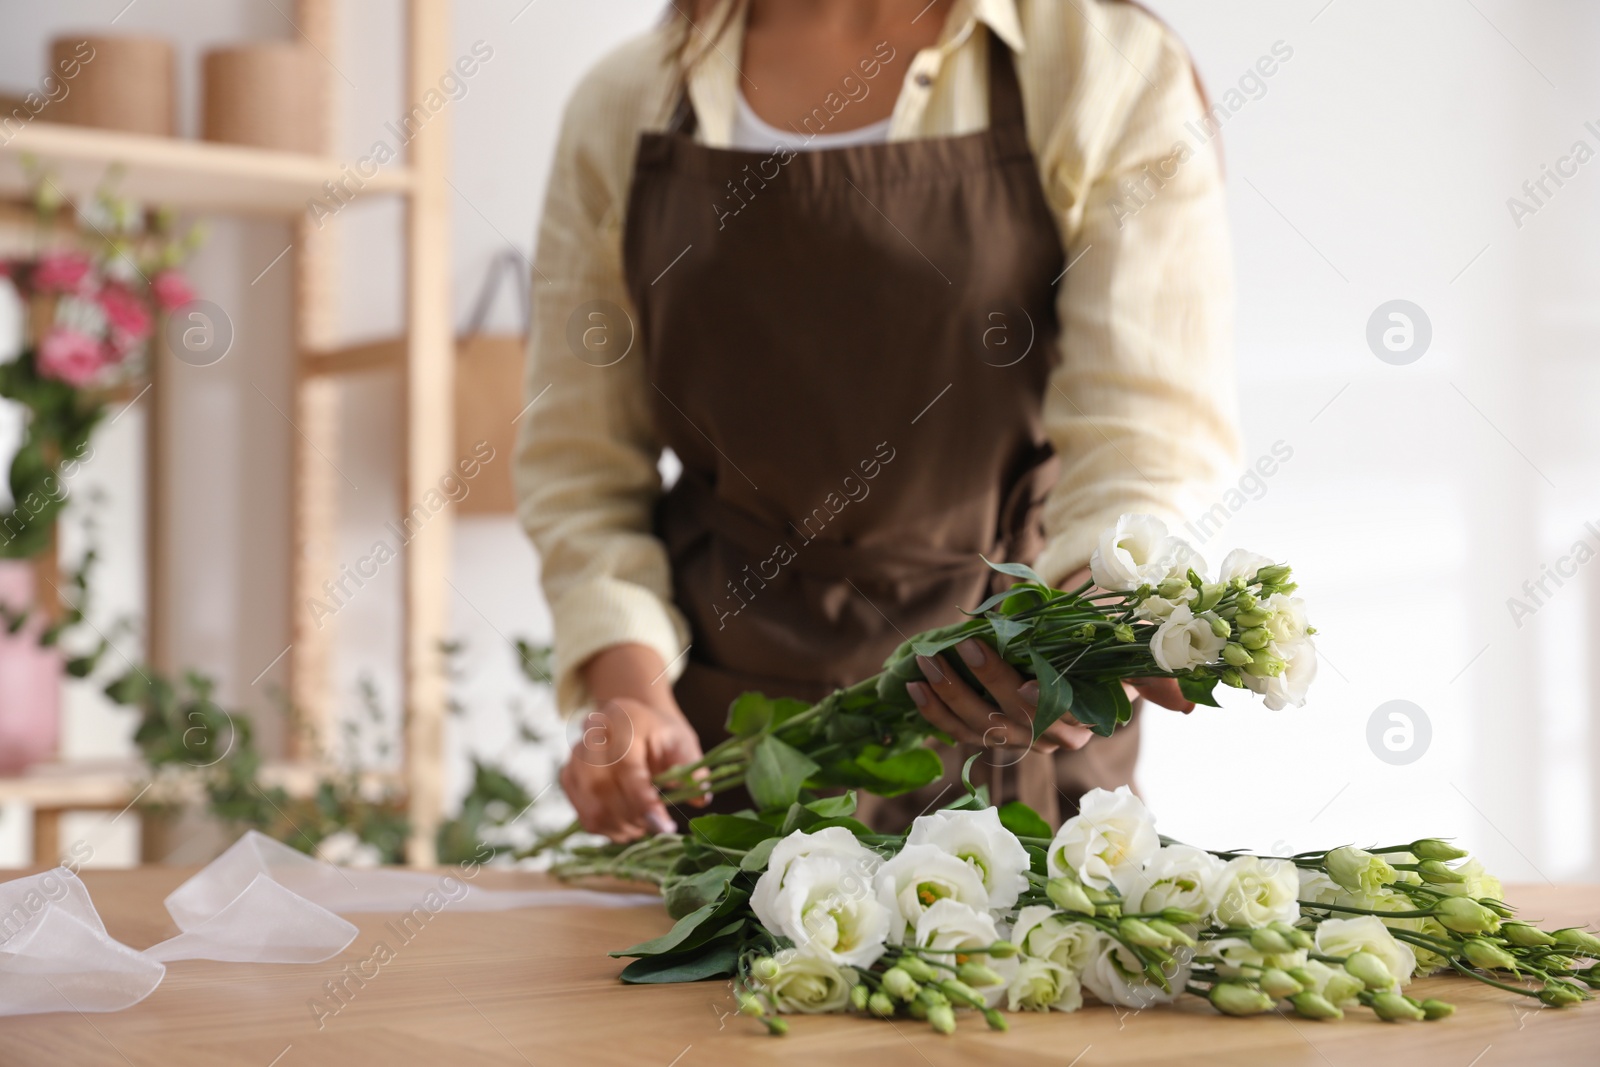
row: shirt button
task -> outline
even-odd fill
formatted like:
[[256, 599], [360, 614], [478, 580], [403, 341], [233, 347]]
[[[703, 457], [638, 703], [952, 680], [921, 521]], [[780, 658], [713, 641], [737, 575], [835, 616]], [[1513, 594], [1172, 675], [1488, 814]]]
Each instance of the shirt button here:
[[920, 87], [925, 89], [931, 86], [933, 79], [927, 72], [920, 72], [915, 75], [914, 80], [915, 84]]

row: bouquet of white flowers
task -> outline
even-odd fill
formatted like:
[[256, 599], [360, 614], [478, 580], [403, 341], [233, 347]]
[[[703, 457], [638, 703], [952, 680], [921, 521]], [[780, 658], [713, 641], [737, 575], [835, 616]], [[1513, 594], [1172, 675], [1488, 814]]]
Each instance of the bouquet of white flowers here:
[[1366, 851], [1349, 846], [1281, 858], [1206, 850], [1161, 838], [1143, 803], [1126, 788], [1092, 791], [1057, 833], [1021, 803], [995, 809], [972, 786], [958, 805], [917, 818], [906, 835], [876, 834], [854, 819], [852, 795], [796, 804], [780, 815], [707, 815], [692, 821], [689, 836], [662, 835], [631, 845], [579, 849], [555, 870], [564, 876], [617, 875], [659, 883], [676, 923], [669, 933], [613, 955], [636, 957], [620, 977], [636, 984], [730, 978], [742, 1010], [783, 1034], [785, 1013], [856, 1012], [883, 1018], [910, 1016], [948, 1034], [965, 1008], [982, 1013], [990, 1027], [1004, 1030], [1006, 1011], [1076, 1011], [1087, 999], [1143, 1009], [1192, 993], [1229, 1015], [1250, 1015], [1287, 1007], [1306, 1019], [1332, 1019], [1362, 1007], [1389, 1021], [1444, 1018], [1454, 1006], [1401, 992], [1414, 976], [1447, 969], [1557, 1007], [1589, 999], [1600, 983], [1600, 939], [1577, 927], [1548, 932], [1514, 920], [1497, 883], [1463, 852], [1436, 838]]
[[[888, 657], [882, 672], [812, 704], [747, 692], [731, 705], [727, 724], [731, 737], [692, 763], [673, 768], [656, 778], [669, 800], [679, 801], [743, 785], [762, 809], [785, 809], [809, 790], [857, 788], [888, 797], [922, 787], [944, 774], [942, 764], [927, 742], [946, 738], [917, 711], [906, 684], [924, 678], [916, 657], [933, 657], [972, 637], [986, 641], [1019, 673], [1040, 683], [1034, 738], [1067, 714], [1104, 737], [1129, 720], [1132, 711], [1122, 683], [1133, 678], [1175, 677], [1188, 700], [1213, 705], [1216, 684], [1252, 690], [1272, 709], [1302, 705], [1318, 666], [1311, 627], [1288, 566], [1249, 551], [1232, 551], [1213, 577], [1196, 551], [1153, 516], [1129, 514], [1103, 533], [1090, 561], [1092, 580], [1071, 591], [1054, 589], [1022, 563], [989, 564], [1019, 582], [979, 604], [964, 622], [916, 635]], [[985, 689], [955, 656], [950, 667], [981, 694]]]

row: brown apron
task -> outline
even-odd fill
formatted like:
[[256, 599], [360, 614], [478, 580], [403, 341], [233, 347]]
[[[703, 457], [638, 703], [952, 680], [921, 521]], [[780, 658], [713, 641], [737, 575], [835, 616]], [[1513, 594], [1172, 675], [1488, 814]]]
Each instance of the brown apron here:
[[[1009, 48], [989, 35], [990, 128], [975, 134], [799, 153], [719, 150], [697, 144], [686, 93], [670, 129], [641, 137], [623, 237], [626, 281], [637, 313], [658, 436], [682, 460], [683, 475], [660, 499], [655, 523], [671, 560], [675, 601], [690, 623], [693, 644], [675, 695], [706, 746], [724, 738], [728, 703], [746, 689], [810, 700], [871, 675], [904, 636], [956, 621], [997, 584], [981, 559], [1030, 560], [1042, 545], [1039, 506], [1055, 479], [1057, 465], [1042, 426], [1042, 399], [1059, 352], [1055, 285], [1065, 267], [1062, 245], [1026, 136], [1020, 88]], [[1088, 788], [1129, 783], [1138, 747], [1136, 720], [1075, 754], [988, 750], [973, 771], [997, 803], [1021, 797], [1054, 823]], [[948, 777], [923, 792], [891, 800], [864, 798], [863, 813], [882, 827], [899, 831], [920, 811], [960, 796], [959, 779]], [[717, 798], [723, 811], [749, 805], [742, 790]], [[948, 771], [977, 749], [943, 751]]]

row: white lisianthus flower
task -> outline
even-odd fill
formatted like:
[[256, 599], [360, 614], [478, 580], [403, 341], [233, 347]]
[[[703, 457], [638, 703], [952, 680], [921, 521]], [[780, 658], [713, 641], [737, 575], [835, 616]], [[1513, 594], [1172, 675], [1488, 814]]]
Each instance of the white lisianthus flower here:
[[1206, 615], [1195, 616], [1188, 605], [1180, 605], [1174, 609], [1151, 638], [1149, 647], [1155, 662], [1165, 671], [1178, 672], [1214, 662], [1220, 658], [1226, 639], [1218, 636], [1212, 631], [1210, 619]]
[[783, 917], [775, 902], [783, 888], [790, 865], [796, 860], [806, 856], [830, 855], [860, 867], [869, 880], [881, 864], [881, 859], [876, 853], [862, 845], [850, 830], [839, 825], [810, 833], [795, 831], [778, 842], [770, 853], [767, 865], [753, 891], [750, 904], [758, 919], [770, 930], [775, 930]]
[[1273, 640], [1281, 645], [1291, 645], [1305, 638], [1309, 623], [1304, 600], [1281, 593], [1275, 593], [1261, 605], [1273, 613], [1264, 625]]
[[1132, 885], [1146, 861], [1161, 847], [1152, 818], [1142, 801], [1125, 785], [1113, 791], [1097, 788], [1086, 793], [1080, 802], [1080, 813], [1064, 822], [1052, 840], [1047, 859], [1049, 876], [1053, 877], [1072, 873], [1085, 885], [1102, 891], [1113, 884], [1121, 891]]
[[1155, 586], [1169, 577], [1182, 577], [1191, 569], [1204, 574], [1205, 562], [1188, 543], [1169, 534], [1166, 525], [1158, 518], [1145, 514], [1130, 513], [1121, 516], [1113, 526], [1102, 532], [1090, 561], [1091, 575], [1096, 585], [1108, 591], [1132, 591], [1143, 585]]
[[1187, 983], [1194, 951], [1180, 945], [1172, 951], [1173, 958], [1163, 973], [1169, 987], [1165, 991], [1151, 979], [1137, 956], [1108, 934], [1098, 932], [1090, 960], [1080, 977], [1081, 985], [1103, 1003], [1142, 1009], [1175, 1000]]
[[1401, 985], [1409, 982], [1416, 968], [1416, 958], [1410, 947], [1394, 938], [1382, 920], [1375, 916], [1358, 916], [1346, 919], [1327, 919], [1318, 924], [1315, 937], [1317, 951], [1326, 956], [1346, 957], [1358, 951], [1367, 951], [1380, 958]]
[[931, 844], [970, 864], [978, 874], [988, 894], [990, 907], [997, 910], [1010, 909], [1027, 885], [1026, 873], [1030, 864], [1029, 856], [1017, 837], [1002, 825], [997, 808], [987, 807], [979, 810], [943, 811], [915, 818], [907, 838], [907, 845]]
[[1016, 958], [1016, 973], [1005, 988], [1006, 1009], [1010, 1011], [1042, 1011], [1057, 1010], [1067, 1012], [1079, 1010], [1083, 1002], [1081, 984], [1076, 974], [1051, 959], [1029, 956]]
[[1345, 895], [1346, 891], [1321, 870], [1310, 868], [1299, 868], [1298, 873], [1300, 887], [1298, 896], [1300, 900], [1306, 900], [1324, 904], [1342, 903], [1341, 897]]
[[816, 854], [795, 859], [789, 864], [783, 887], [771, 903], [776, 922], [761, 921], [770, 933], [789, 938], [802, 953], [822, 956], [837, 964], [868, 967], [882, 955], [894, 915], [877, 897], [865, 867], [853, 859], [842, 859], [836, 855]]
[[1051, 960], [1076, 975], [1085, 968], [1098, 945], [1096, 938], [1097, 930], [1089, 924], [1066, 919], [1049, 906], [1031, 905], [1020, 910], [1013, 925], [1010, 937], [1027, 956]]
[[1261, 568], [1275, 565], [1275, 561], [1267, 557], [1245, 549], [1234, 549], [1222, 561], [1217, 581], [1226, 584], [1236, 578], [1243, 578], [1248, 584]]
[[[981, 950], [1002, 939], [993, 917], [988, 911], [950, 898], [937, 901], [923, 911], [916, 924], [912, 940], [917, 947], [947, 954], [934, 956], [937, 961], [958, 965], [970, 958], [961, 950]], [[995, 970], [1005, 981], [1001, 984], [976, 990], [992, 1008], [1006, 995], [1007, 986], [1017, 967], [1016, 957], [998, 958], [985, 955], [976, 960]]]
[[1342, 846], [1328, 852], [1325, 858], [1325, 865], [1331, 879], [1346, 890], [1371, 893], [1394, 881], [1397, 873], [1391, 865], [1381, 857], [1352, 846]]
[[1315, 647], [1310, 637], [1303, 637], [1289, 644], [1270, 643], [1267, 650], [1285, 661], [1286, 666], [1278, 676], [1262, 677], [1243, 672], [1241, 676], [1247, 687], [1262, 697], [1264, 705], [1270, 710], [1304, 706], [1308, 690], [1317, 673], [1317, 659]]
[[1176, 844], [1159, 848], [1133, 881], [1126, 893], [1125, 911], [1151, 913], [1169, 907], [1176, 907], [1208, 917], [1217, 905], [1216, 889], [1224, 867], [1223, 861], [1203, 850], [1188, 845]]
[[1299, 916], [1298, 894], [1300, 881], [1295, 865], [1291, 861], [1246, 855], [1234, 857], [1226, 863], [1218, 880], [1214, 919], [1217, 925], [1252, 928], [1264, 927], [1276, 921], [1293, 923]]
[[[1299, 965], [1300, 969], [1313, 978], [1313, 982], [1309, 987], [1309, 991], [1325, 996], [1328, 990], [1329, 982], [1335, 975], [1341, 972], [1318, 960], [1308, 959]], [[1351, 996], [1341, 1000], [1336, 1006], [1342, 1006], [1356, 1002], [1356, 998]]]
[[1296, 950], [1286, 953], [1269, 954], [1258, 951], [1244, 938], [1229, 937], [1201, 942], [1196, 954], [1212, 961], [1222, 978], [1259, 977], [1261, 969], [1271, 967], [1287, 970], [1304, 965], [1309, 960], [1306, 950]]
[[764, 985], [779, 1012], [813, 1014], [844, 1011], [849, 1003], [850, 988], [859, 980], [855, 971], [841, 967], [825, 957], [799, 952], [787, 952], [778, 955], [779, 970], [777, 976]]
[[1434, 887], [1446, 894], [1457, 896], [1469, 896], [1475, 898], [1503, 899], [1503, 888], [1501, 882], [1492, 875], [1488, 874], [1481, 862], [1475, 857], [1469, 857], [1453, 869], [1464, 878], [1464, 882], [1442, 884]]
[[874, 882], [878, 898], [892, 916], [888, 939], [891, 944], [901, 944], [909, 932], [914, 932], [925, 912], [940, 901], [950, 899], [977, 909], [988, 909], [990, 901], [982, 880], [973, 866], [934, 845], [923, 844], [906, 846], [878, 870]]

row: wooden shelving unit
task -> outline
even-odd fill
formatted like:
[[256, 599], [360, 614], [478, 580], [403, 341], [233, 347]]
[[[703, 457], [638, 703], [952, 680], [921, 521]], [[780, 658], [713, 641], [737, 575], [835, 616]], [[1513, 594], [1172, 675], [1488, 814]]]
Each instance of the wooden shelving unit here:
[[[405, 324], [397, 340], [346, 346], [336, 335], [337, 220], [319, 228], [309, 222], [306, 203], [347, 172], [334, 154], [319, 156], [33, 122], [0, 147], [0, 199], [24, 197], [32, 188], [24, 160], [37, 160], [69, 200], [90, 196], [114, 165], [121, 171], [116, 190], [135, 201], [189, 213], [279, 217], [295, 223], [295, 365], [291, 604], [303, 605], [332, 574], [339, 482], [324, 459], [338, 449], [338, 375], [395, 366], [403, 376], [402, 502], [414, 499], [451, 466], [453, 358], [449, 285], [448, 113], [440, 112], [408, 142], [406, 166], [384, 168], [365, 180], [359, 197], [399, 196], [405, 202]], [[449, 513], [432, 518], [405, 548], [403, 781], [412, 829], [407, 858], [415, 865], [431, 865], [442, 808], [442, 741], [446, 691], [440, 645], [448, 630]], [[35, 806], [36, 862], [54, 862], [60, 814], [74, 810], [115, 810], [130, 802], [139, 787], [136, 763], [53, 764], [0, 782], [0, 802], [17, 799]], [[148, 656], [157, 667], [174, 669], [160, 617], [166, 581], [166, 502], [161, 357], [152, 363], [149, 511]], [[330, 632], [310, 625], [304, 611], [291, 609], [290, 695], [316, 737], [327, 737], [332, 714]], [[421, 99], [450, 61], [450, 0], [408, 0], [403, 68], [406, 100]], [[297, 0], [295, 22], [301, 34], [324, 55], [337, 55], [334, 0]], [[312, 746], [288, 754], [300, 761], [272, 770], [291, 790], [312, 785], [307, 760]], [[321, 140], [332, 149], [331, 123]]]

